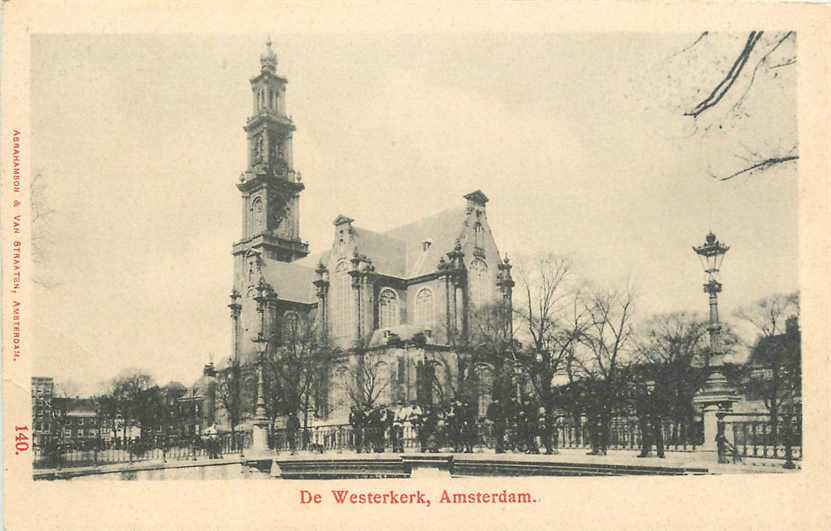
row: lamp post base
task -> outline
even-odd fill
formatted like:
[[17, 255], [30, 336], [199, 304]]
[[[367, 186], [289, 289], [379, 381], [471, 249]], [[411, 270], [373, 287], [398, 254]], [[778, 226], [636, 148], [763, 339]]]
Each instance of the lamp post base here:
[[268, 453], [269, 449], [268, 444], [268, 437], [267, 420], [266, 423], [256, 422], [253, 424], [252, 437], [252, 444], [250, 452], [255, 455], [258, 455]]

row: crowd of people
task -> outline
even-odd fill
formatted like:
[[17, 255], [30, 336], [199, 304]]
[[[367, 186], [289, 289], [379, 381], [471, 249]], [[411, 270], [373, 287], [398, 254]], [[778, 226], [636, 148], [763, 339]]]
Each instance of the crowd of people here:
[[493, 446], [497, 452], [514, 451], [529, 453], [540, 453], [542, 447], [547, 454], [554, 454], [553, 428], [543, 407], [530, 397], [520, 401], [514, 398], [506, 401], [495, 399], [488, 407], [485, 415], [480, 416], [477, 404], [464, 399], [449, 400], [436, 405], [421, 405], [414, 401], [406, 404], [402, 401], [391, 407], [384, 405], [369, 407], [352, 406], [349, 416], [354, 448], [359, 452], [383, 452], [388, 440], [391, 444], [393, 452], [404, 453], [404, 446], [416, 446], [422, 452], [437, 452], [449, 450], [456, 452], [472, 453], [474, 446]]

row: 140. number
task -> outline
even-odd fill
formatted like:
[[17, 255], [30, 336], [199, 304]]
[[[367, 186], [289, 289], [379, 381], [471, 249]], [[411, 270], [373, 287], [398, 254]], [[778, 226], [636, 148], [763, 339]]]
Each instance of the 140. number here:
[[28, 451], [30, 447], [29, 436], [25, 433], [29, 431], [29, 427], [24, 425], [25, 426], [15, 426], [15, 445], [16, 455], [19, 455], [20, 453]]

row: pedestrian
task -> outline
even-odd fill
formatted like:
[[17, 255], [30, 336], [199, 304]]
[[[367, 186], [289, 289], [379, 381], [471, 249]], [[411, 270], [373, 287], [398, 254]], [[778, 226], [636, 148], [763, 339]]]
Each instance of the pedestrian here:
[[527, 454], [539, 454], [539, 449], [536, 441], [538, 424], [539, 420], [538, 407], [532, 399], [526, 399], [524, 405], [525, 420], [526, 424], [525, 431], [525, 445]]
[[528, 453], [530, 447], [528, 441], [530, 436], [529, 429], [529, 421], [527, 411], [527, 399], [523, 399], [520, 403], [519, 401], [516, 415], [518, 451]]
[[460, 451], [461, 444], [460, 432], [461, 434], [460, 419], [460, 410], [459, 403], [456, 399], [456, 401], [449, 402], [445, 408], [445, 425], [447, 443], [453, 448], [453, 451], [458, 452]]
[[656, 454], [658, 458], [664, 458], [665, 456], [664, 449], [662, 423], [662, 418], [658, 412], [653, 408], [652, 414], [650, 417], [655, 442]]
[[507, 405], [506, 417], [507, 419], [507, 427], [509, 431], [508, 444], [508, 448], [512, 451], [521, 451], [522, 432], [521, 431], [522, 422], [524, 415], [521, 414], [521, 407], [518, 399], [514, 397], [510, 399]]
[[477, 419], [478, 417], [476, 407], [474, 404], [469, 401], [462, 401], [462, 440], [465, 453], [473, 453], [473, 447], [476, 443], [477, 435]]
[[486, 414], [487, 419], [492, 423], [495, 442], [494, 443], [496, 453], [499, 454], [504, 453], [504, 441], [506, 425], [505, 409], [502, 404], [499, 398], [496, 398], [488, 407]]
[[418, 439], [419, 428], [423, 411], [416, 401], [411, 401], [410, 404], [408, 413], [405, 422], [405, 441], [408, 439]]
[[433, 434], [432, 434], [435, 424], [435, 417], [430, 406], [426, 406], [418, 416], [418, 435], [421, 453], [428, 452], [429, 442]]
[[295, 412], [293, 411], [288, 414], [286, 425], [287, 437], [288, 439], [290, 452], [292, 456], [296, 453], [297, 441], [300, 424], [299, 420]]
[[556, 442], [552, 440], [554, 435], [555, 430], [553, 413], [547, 408], [541, 404], [538, 411], [538, 433], [540, 433], [542, 438], [542, 442], [546, 450], [546, 455], [552, 455], [556, 446]]
[[399, 400], [392, 420], [392, 429], [393, 451], [395, 453], [403, 453], [404, 441], [404, 426], [409, 414], [409, 407], [405, 406], [402, 400]]
[[388, 426], [392, 420], [388, 409], [384, 406], [378, 406], [375, 410], [374, 418], [375, 422], [374, 431], [374, 451], [377, 453], [383, 453], [385, 448], [385, 435]]
[[349, 423], [352, 428], [354, 446], [357, 453], [361, 453], [363, 446], [363, 436], [364, 422], [365, 418], [362, 410], [357, 405], [353, 405], [350, 410], [349, 419]]

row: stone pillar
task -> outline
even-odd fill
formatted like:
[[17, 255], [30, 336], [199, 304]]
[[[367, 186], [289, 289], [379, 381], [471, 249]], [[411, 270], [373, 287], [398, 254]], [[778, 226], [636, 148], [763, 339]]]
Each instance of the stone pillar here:
[[264, 395], [264, 386], [262, 370], [262, 360], [259, 360], [257, 370], [257, 398], [254, 418], [252, 420], [253, 429], [252, 434], [252, 452], [256, 455], [268, 453], [268, 429], [269, 421], [266, 410]]
[[445, 284], [445, 289], [444, 293], [445, 299], [446, 333], [447, 335], [446, 342], [449, 342], [454, 334], [453, 325], [455, 318], [452, 313], [452, 306], [451, 302], [452, 298], [451, 283], [449, 274], [444, 276]]
[[716, 439], [717, 431], [717, 414], [720, 409], [718, 404], [711, 403], [704, 406], [702, 410], [703, 420], [704, 443], [700, 450], [707, 452], [717, 452], [717, 447]]
[[316, 280], [314, 281], [318, 302], [318, 311], [319, 319], [318, 324], [319, 328], [319, 332], [321, 339], [328, 336], [328, 328], [329, 324], [328, 313], [328, 306], [329, 274], [327, 268], [321, 263], [316, 270]]
[[720, 365], [710, 368], [711, 372], [704, 384], [693, 399], [693, 403], [702, 407], [704, 440], [701, 450], [708, 452], [717, 452], [716, 437], [718, 432], [717, 413], [731, 411], [732, 404], [739, 400], [732, 387], [721, 372]]
[[240, 294], [236, 289], [233, 289], [230, 296], [231, 303], [228, 306], [231, 311], [232, 337], [231, 353], [232, 359], [237, 360], [239, 359], [240, 351], [240, 321], [241, 305], [239, 304]]

